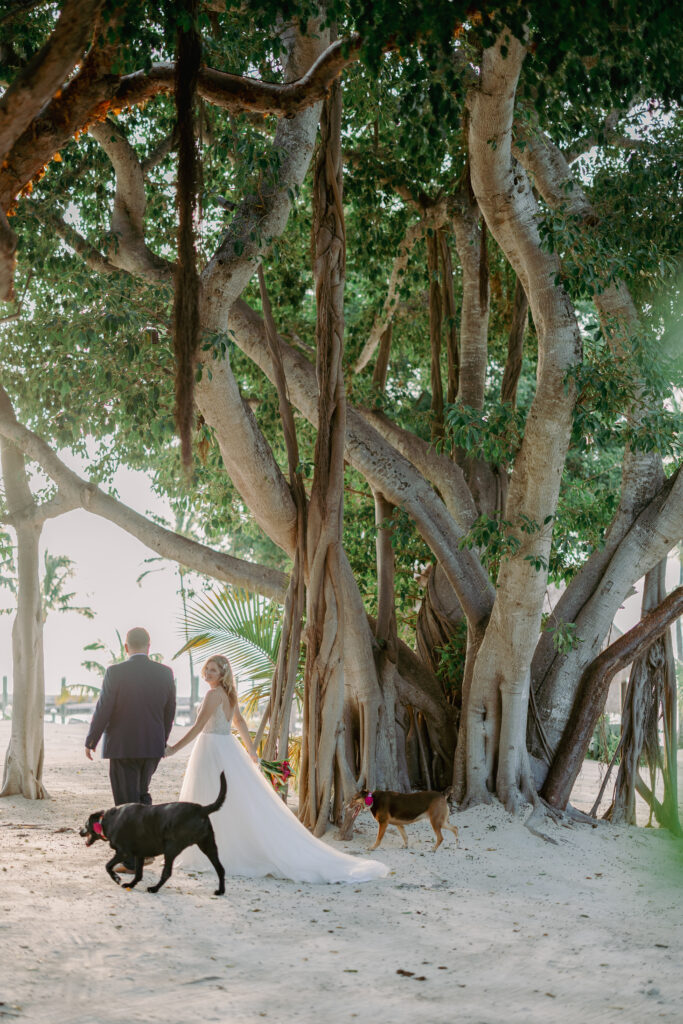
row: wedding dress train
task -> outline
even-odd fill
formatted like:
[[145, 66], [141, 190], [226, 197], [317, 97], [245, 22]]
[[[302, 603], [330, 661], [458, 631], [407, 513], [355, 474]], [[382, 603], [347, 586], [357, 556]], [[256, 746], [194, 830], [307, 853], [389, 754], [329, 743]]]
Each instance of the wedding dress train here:
[[[288, 808], [252, 761], [233, 734], [221, 704], [196, 740], [186, 770], [179, 799], [204, 804], [213, 803], [218, 792], [220, 771], [225, 771], [228, 788], [225, 803], [211, 818], [220, 859], [228, 875], [259, 877], [267, 875], [304, 882], [323, 883], [343, 882], [357, 883], [385, 877], [389, 869], [383, 863], [367, 858], [354, 857], [333, 849], [312, 835]], [[208, 860], [195, 845], [184, 850], [175, 863], [185, 870], [213, 870]]]

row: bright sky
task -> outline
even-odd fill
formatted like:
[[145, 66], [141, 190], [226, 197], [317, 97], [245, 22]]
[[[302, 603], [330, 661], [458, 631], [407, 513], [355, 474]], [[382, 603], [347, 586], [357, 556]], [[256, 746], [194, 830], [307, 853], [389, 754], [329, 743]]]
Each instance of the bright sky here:
[[[48, 616], [44, 632], [46, 694], [59, 693], [62, 676], [70, 683], [86, 683], [99, 686], [102, 677], [81, 667], [82, 660], [91, 658], [107, 665], [112, 659], [104, 652], [84, 652], [84, 646], [98, 640], [114, 650], [118, 650], [117, 629], [123, 636], [131, 626], [144, 626], [152, 637], [152, 652], [159, 652], [175, 673], [179, 696], [190, 696], [190, 674], [187, 656], [171, 660], [184, 641], [181, 626], [182, 606], [178, 593], [179, 579], [174, 563], [161, 560], [146, 566], [145, 559], [154, 556], [153, 552], [114, 524], [82, 510], [75, 510], [45, 524], [42, 537], [42, 549], [54, 555], [66, 555], [74, 561], [75, 576], [69, 581], [67, 592], [74, 591], [73, 604], [90, 606], [95, 613], [93, 620], [74, 613], [53, 613]], [[123, 469], [116, 475], [115, 484], [121, 501], [142, 513], [151, 512], [172, 522], [169, 506], [153, 493], [144, 474]], [[0, 675], [7, 675], [11, 692], [11, 628], [13, 616], [4, 614], [0, 618]], [[9, 607], [13, 601], [11, 592], [0, 589], [0, 607]], [[84, 467], [62, 453], [65, 462], [85, 476]], [[136, 578], [147, 569], [157, 569], [137, 585]]]

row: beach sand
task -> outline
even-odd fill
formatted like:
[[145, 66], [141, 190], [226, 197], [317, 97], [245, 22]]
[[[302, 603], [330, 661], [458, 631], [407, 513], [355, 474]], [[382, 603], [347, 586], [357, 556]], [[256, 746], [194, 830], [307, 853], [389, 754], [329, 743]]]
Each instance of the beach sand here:
[[[157, 896], [145, 890], [159, 876], [160, 860], [146, 869], [143, 883], [134, 892], [117, 888], [103, 870], [110, 848], [101, 843], [87, 850], [76, 831], [91, 811], [112, 805], [106, 761], [87, 762], [82, 752], [87, 725], [46, 725], [45, 783], [52, 799], [32, 802], [21, 798], [0, 799], [0, 1019], [29, 1024], [193, 1024], [201, 1022], [358, 1022], [362, 1024], [462, 1024], [681, 1021], [683, 1014], [683, 844], [664, 831], [631, 827], [545, 826], [558, 845], [542, 842], [496, 804], [452, 814], [461, 834], [458, 848], [450, 834], [435, 854], [428, 822], [410, 826], [407, 851], [393, 828], [373, 856], [391, 866], [388, 879], [361, 885], [314, 886], [271, 879], [228, 879], [226, 896], [214, 898], [215, 876], [175, 874]], [[155, 802], [176, 799], [189, 750], [161, 763], [151, 786]], [[339, 843], [330, 829], [324, 841], [349, 853], [365, 854], [377, 831], [369, 813], [360, 815], [352, 842]], [[586, 763], [575, 802], [587, 807], [597, 791], [599, 766]], [[0, 750], [6, 751], [11, 723], [0, 721]]]

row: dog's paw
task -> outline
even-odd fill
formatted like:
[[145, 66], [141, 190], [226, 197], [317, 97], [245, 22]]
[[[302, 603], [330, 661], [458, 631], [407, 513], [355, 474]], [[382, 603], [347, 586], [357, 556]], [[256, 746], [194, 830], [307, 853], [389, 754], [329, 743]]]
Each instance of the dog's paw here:
[[152, 886], [148, 886], [146, 890], [150, 893], [157, 893], [159, 889], [159, 885], [156, 885]]
[[214, 891], [213, 895], [216, 896], [220, 896], [225, 894], [225, 888], [223, 887]]

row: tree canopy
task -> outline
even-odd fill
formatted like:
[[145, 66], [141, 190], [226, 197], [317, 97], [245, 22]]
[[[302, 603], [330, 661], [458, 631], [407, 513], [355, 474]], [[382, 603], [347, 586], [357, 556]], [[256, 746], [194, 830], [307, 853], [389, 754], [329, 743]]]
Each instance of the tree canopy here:
[[[68, 2], [12, 4], [2, 16], [0, 124], [0, 283], [6, 303], [0, 341], [5, 408], [0, 433], [43, 467], [53, 483], [37, 499], [44, 510], [82, 503], [208, 573], [212, 549], [231, 557], [215, 575], [281, 599], [297, 546], [296, 490], [257, 267], [261, 264], [298, 441], [298, 472], [309, 500], [322, 470], [320, 378], [325, 365], [321, 303], [330, 286], [319, 267], [325, 231], [313, 169], [337, 147], [343, 167], [334, 203], [345, 250], [342, 271], [344, 430], [342, 590], [335, 627], [347, 638], [341, 682], [345, 708], [330, 759], [337, 764], [335, 814], [355, 781], [398, 787], [455, 783], [458, 797], [476, 802], [494, 792], [512, 808], [535, 795], [564, 742], [582, 676], [599, 652], [613, 617], [632, 583], [658, 566], [683, 533], [680, 493], [680, 238], [683, 28], [671, 5], [653, 2], [493, 4], [382, 2], [190, 3]], [[192, 479], [183, 474], [174, 414], [179, 119], [174, 93], [179, 34], [189, 28], [195, 6], [201, 49], [194, 108], [195, 148], [200, 170], [194, 233], [199, 284]], [[192, 507], [196, 545], [182, 548], [93, 492], [123, 464], [143, 469], [180, 515]], [[90, 454], [90, 486], [70, 479], [49, 454], [62, 448]], [[328, 140], [316, 131], [337, 85], [341, 83], [341, 121]], [[543, 601], [550, 582], [564, 594], [546, 621]]]

